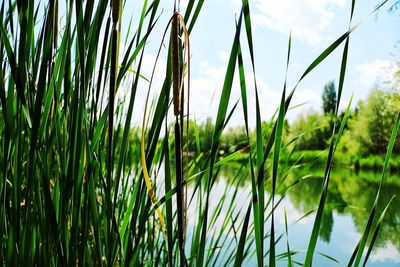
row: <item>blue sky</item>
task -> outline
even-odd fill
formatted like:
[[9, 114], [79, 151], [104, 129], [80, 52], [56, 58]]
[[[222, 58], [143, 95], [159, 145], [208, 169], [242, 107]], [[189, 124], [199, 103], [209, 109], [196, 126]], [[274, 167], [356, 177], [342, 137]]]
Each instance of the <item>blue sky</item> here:
[[[284, 80], [286, 55], [289, 32], [292, 31], [292, 51], [288, 77], [288, 85], [291, 89], [311, 62], [327, 47], [348, 29], [351, 0], [305, 0], [301, 1], [291, 0], [249, 1], [252, 14], [253, 29], [256, 60], [256, 72], [258, 81], [262, 119], [267, 121], [278, 106]], [[241, 0], [224, 0], [212, 1], [204, 1], [204, 5], [190, 38], [192, 71], [191, 82], [191, 115], [200, 120], [216, 114], [219, 99], [235, 28], [235, 18], [240, 13]], [[389, 13], [388, 8], [394, 1], [390, 1], [378, 13], [367, 18], [364, 22], [350, 37], [348, 64], [342, 99], [342, 107], [346, 106], [354, 91], [353, 107], [360, 99], [365, 99], [370, 89], [383, 81], [390, 79], [396, 62], [400, 57], [400, 53], [396, 48], [396, 44], [399, 40], [400, 11]], [[294, 96], [293, 105], [302, 103], [306, 104], [289, 112], [287, 117], [291, 122], [299, 114], [310, 110], [321, 111], [321, 93], [324, 84], [331, 80], [338, 80], [343, 47], [339, 47], [331, 56], [301, 82]], [[146, 50], [144, 74], [150, 75], [155, 55], [161, 40], [161, 35], [172, 12], [173, 0], [163, 1], [163, 11], [160, 22], [150, 40]], [[248, 86], [250, 124], [254, 124], [255, 100], [251, 77], [251, 66], [243, 29], [242, 42]], [[353, 25], [366, 18], [380, 1], [356, 1]], [[236, 75], [231, 98], [231, 106], [240, 98], [239, 82]], [[230, 126], [243, 124], [242, 108], [240, 104], [232, 119]], [[124, 20], [131, 18], [134, 9], [137, 16], [138, 8], [127, 8], [124, 12]], [[161, 74], [164, 69], [166, 56], [162, 54], [158, 64]], [[163, 79], [156, 76], [153, 89], [156, 93]], [[137, 103], [141, 102], [146, 89], [144, 85], [143, 93], [139, 92]], [[185, 9], [186, 1], [181, 1], [181, 10]], [[136, 109], [139, 113], [142, 107], [139, 103]]]

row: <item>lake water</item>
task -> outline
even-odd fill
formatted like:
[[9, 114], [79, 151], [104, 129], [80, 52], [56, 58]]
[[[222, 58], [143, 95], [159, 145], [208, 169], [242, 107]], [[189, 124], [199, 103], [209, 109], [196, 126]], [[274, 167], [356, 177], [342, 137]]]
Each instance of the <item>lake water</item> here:
[[[357, 173], [348, 169], [334, 169], [330, 180], [328, 197], [313, 263], [313, 266], [346, 266], [365, 226], [378, 189], [380, 174], [371, 172], [361, 172]], [[276, 238], [283, 234], [276, 248], [276, 255], [286, 252], [286, 238], [284, 224], [284, 210], [286, 210], [288, 220], [290, 249], [299, 252], [291, 258], [296, 261], [303, 262], [306, 252], [315, 214], [313, 213], [298, 221], [304, 215], [317, 208], [321, 192], [323, 169], [312, 169], [307, 172], [313, 176], [303, 180], [290, 189], [283, 198], [275, 212]], [[400, 198], [395, 198], [387, 212], [376, 243], [368, 262], [367, 266], [400, 266], [400, 213], [398, 209], [400, 205]], [[234, 195], [235, 179], [234, 168], [223, 168], [213, 188], [211, 196], [211, 210], [218, 209], [218, 202], [223, 195], [226, 188], [230, 188], [224, 196], [227, 200]], [[393, 195], [400, 194], [400, 176], [390, 175], [382, 189], [376, 217], [379, 217], [382, 211]], [[250, 181], [248, 177], [248, 181], [239, 182], [238, 192], [235, 196], [236, 209], [241, 209], [238, 217], [244, 218], [245, 211], [249, 203], [250, 187]], [[218, 227], [222, 227], [225, 217], [230, 215], [226, 214], [229, 210], [229, 205], [223, 204], [213, 230], [218, 234]], [[196, 216], [190, 216], [196, 214], [196, 208], [192, 204], [189, 210], [189, 219], [188, 236], [191, 236], [190, 226]], [[256, 266], [256, 256], [253, 254], [247, 257], [246, 266]], [[235, 240], [231, 243], [227, 242], [219, 249], [228, 251], [235, 248]], [[290, 184], [296, 175], [290, 174], [283, 184]], [[287, 266], [287, 259], [282, 259], [277, 262], [277, 266]], [[215, 259], [216, 267], [226, 260], [222, 255], [222, 259]], [[270, 220], [265, 223], [265, 232], [268, 233], [270, 228]], [[269, 246], [269, 237], [264, 240], [266, 251]], [[340, 264], [322, 255], [326, 254], [340, 262]], [[277, 195], [276, 200], [279, 200], [281, 196]], [[235, 239], [233, 235], [227, 238]], [[265, 262], [268, 263], [268, 255]]]

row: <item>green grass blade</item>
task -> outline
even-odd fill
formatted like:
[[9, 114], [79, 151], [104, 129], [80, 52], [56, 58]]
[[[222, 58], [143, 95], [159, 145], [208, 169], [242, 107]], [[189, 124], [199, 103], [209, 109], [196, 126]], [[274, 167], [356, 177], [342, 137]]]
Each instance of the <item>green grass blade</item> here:
[[[277, 126], [275, 134], [275, 142], [273, 163], [272, 184], [272, 192], [271, 196], [272, 200], [271, 228], [270, 233], [270, 251], [269, 264], [271, 267], [275, 266], [275, 237], [274, 218], [275, 196], [276, 186], [278, 171], [279, 159], [281, 148], [283, 130], [283, 126], [285, 114], [286, 83], [287, 79], [285, 76], [285, 81], [282, 95], [281, 100], [277, 122]], [[286, 77], [287, 73], [290, 59], [291, 43], [291, 35], [289, 36], [288, 47], [287, 59], [286, 70]]]
[[[389, 164], [396, 138], [399, 130], [400, 122], [400, 113], [398, 113], [392, 132], [390, 140], [388, 146], [382, 171], [381, 178], [377, 194], [376, 195], [372, 209], [371, 209], [369, 217], [358, 246], [356, 248], [354, 252], [356, 255], [353, 266], [359, 266], [365, 248], [372, 226], [374, 220], [378, 202], [380, 198], [380, 195], [383, 182], [386, 178]], [[352, 265], [352, 261], [350, 261], [348, 265]]]
[[287, 218], [286, 209], [284, 212], [285, 231], [285, 232], [287, 240], [286, 244], [288, 259], [288, 267], [292, 267], [293, 265], [291, 256], [292, 254], [291, 249], [290, 251], [289, 240], [288, 229]]
[[349, 114], [350, 106], [353, 98], [351, 98], [347, 107], [344, 118], [342, 119], [339, 131], [338, 131], [336, 135], [336, 130], [334, 126], [332, 140], [330, 145], [328, 157], [325, 169], [324, 180], [323, 185], [322, 192], [318, 206], [316, 217], [315, 217], [313, 226], [306, 255], [305, 266], [311, 266], [314, 253], [322, 221], [323, 212], [327, 196], [328, 190], [329, 181], [334, 154], [336, 149], [344, 130], [345, 125], [347, 121]]
[[213, 170], [219, 145], [220, 140], [222, 133], [223, 127], [225, 123], [228, 104], [232, 87], [234, 72], [236, 64], [236, 60], [238, 51], [238, 43], [240, 35], [240, 31], [242, 19], [242, 12], [237, 23], [236, 32], [231, 51], [228, 65], [225, 77], [223, 86], [216, 120], [214, 133], [213, 136], [210, 165], [210, 170], [208, 179], [207, 184], [207, 193], [205, 207], [203, 214], [202, 228], [198, 254], [196, 258], [197, 258], [197, 266], [203, 266], [204, 258], [205, 247], [208, 216], [209, 197], [212, 183], [211, 180], [213, 177]]
[[379, 218], [379, 219], [376, 224], [373, 235], [370, 242], [367, 252], [364, 259], [363, 266], [364, 267], [365, 267], [369, 257], [371, 253], [377, 238], [380, 229], [382, 225], [383, 220], [388, 209], [395, 196], [393, 196], [385, 207]]

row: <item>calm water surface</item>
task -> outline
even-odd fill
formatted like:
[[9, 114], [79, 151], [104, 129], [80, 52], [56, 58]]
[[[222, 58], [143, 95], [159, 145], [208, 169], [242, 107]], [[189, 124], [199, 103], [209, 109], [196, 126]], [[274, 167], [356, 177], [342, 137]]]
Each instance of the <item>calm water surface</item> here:
[[[365, 172], [356, 173], [351, 170], [336, 170], [332, 174], [329, 186], [329, 193], [318, 241], [317, 251], [331, 256], [338, 260], [342, 265], [347, 265], [353, 251], [364, 229], [378, 189], [379, 173]], [[387, 212], [376, 243], [368, 262], [367, 266], [400, 266], [400, 203], [399, 199], [395, 198]], [[288, 216], [298, 216], [317, 207], [320, 195], [322, 183], [322, 178], [315, 177], [306, 180], [292, 188], [284, 200], [283, 204], [286, 208]], [[289, 239], [292, 249], [306, 249], [313, 222], [314, 214], [290, 228]], [[400, 194], [400, 176], [391, 175], [383, 187], [376, 217], [379, 217], [385, 206], [393, 196]], [[340, 265], [317, 254], [315, 264], [319, 266], [336, 266]], [[323, 170], [312, 170], [317, 176], [323, 174]]]
[[[365, 226], [378, 189], [380, 173], [362, 172], [356, 173], [351, 170], [341, 169], [333, 171], [330, 182], [328, 197], [313, 263], [314, 266], [346, 266]], [[280, 234], [284, 234], [284, 210], [286, 210], [288, 220], [290, 249], [300, 252], [292, 257], [300, 263], [304, 260], [315, 214], [313, 213], [299, 221], [301, 217], [318, 206], [322, 184], [323, 169], [314, 169], [309, 171], [313, 176], [303, 180], [287, 192], [276, 211], [276, 239]], [[387, 212], [376, 243], [368, 262], [367, 266], [400, 266], [400, 198], [395, 198]], [[382, 211], [393, 195], [400, 195], [400, 177], [398, 174], [389, 176], [383, 187], [376, 217], [379, 217]], [[231, 169], [225, 167], [213, 189], [214, 202], [219, 200], [217, 196], [222, 195], [224, 190], [232, 181]], [[236, 197], [236, 204], [244, 210], [249, 202], [250, 187], [248, 182], [243, 182]], [[286, 253], [286, 236], [284, 235], [278, 244], [276, 254]], [[256, 255], [247, 260], [246, 266], [256, 266]], [[284, 259], [277, 262], [278, 266], [287, 266], [287, 261]], [[329, 255], [341, 263], [334, 262], [321, 254]], [[270, 228], [269, 220], [264, 226], [267, 233]], [[269, 239], [265, 239], [265, 246], [268, 250]], [[290, 183], [290, 175], [285, 183]], [[223, 219], [224, 208], [221, 213]], [[242, 211], [243, 218], [246, 211]]]

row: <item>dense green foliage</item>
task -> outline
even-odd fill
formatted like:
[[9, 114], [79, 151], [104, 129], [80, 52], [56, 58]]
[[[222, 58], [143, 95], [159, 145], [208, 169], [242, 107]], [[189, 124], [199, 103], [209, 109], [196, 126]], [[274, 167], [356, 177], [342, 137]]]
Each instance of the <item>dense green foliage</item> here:
[[299, 117], [294, 121], [290, 127], [290, 132], [293, 138], [298, 137], [298, 139], [295, 144], [297, 150], [322, 150], [327, 148], [331, 134], [333, 123], [333, 119], [331, 115], [326, 115], [328, 116], [321, 115], [317, 112], [309, 111], [308, 113], [299, 115]]
[[[351, 153], [365, 156], [371, 154], [384, 154], [388, 145], [391, 128], [396, 118], [397, 113], [400, 111], [400, 92], [398, 87], [396, 90], [385, 90], [373, 89], [369, 94], [366, 100], [359, 102], [353, 116], [349, 122], [349, 127], [348, 136], [344, 138], [347, 142], [344, 143], [344, 147]], [[395, 151], [400, 151], [400, 138], [398, 137], [396, 141]]]
[[[360, 101], [357, 105], [354, 110], [350, 111], [349, 119], [345, 126], [345, 129], [342, 140], [339, 146], [340, 151], [354, 158], [364, 158], [373, 155], [381, 155], [385, 153], [389, 142], [389, 137], [392, 130], [392, 126], [400, 109], [400, 97], [399, 84], [394, 76], [390, 87], [383, 89], [374, 88], [369, 93], [365, 101]], [[299, 115], [296, 119], [290, 126], [289, 130], [293, 138], [299, 136], [296, 145], [296, 150], [323, 150], [327, 148], [329, 143], [330, 133], [334, 124], [333, 118], [330, 112], [326, 113], [325, 104], [323, 108], [324, 114], [321, 114], [315, 111], [309, 111], [308, 113]], [[397, 137], [394, 152], [398, 152], [400, 148], [400, 137]], [[330, 86], [325, 86], [322, 97], [324, 103], [326, 96], [326, 88]], [[343, 117], [343, 113], [339, 116]], [[333, 83], [328, 84], [333, 86]]]

